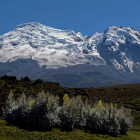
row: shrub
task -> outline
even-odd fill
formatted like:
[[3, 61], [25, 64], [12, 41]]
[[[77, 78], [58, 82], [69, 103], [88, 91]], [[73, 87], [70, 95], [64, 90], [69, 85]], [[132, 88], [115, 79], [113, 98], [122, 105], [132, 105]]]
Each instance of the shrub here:
[[69, 99], [69, 97], [66, 93], [63, 98], [64, 101], [59, 113], [60, 123], [61, 128], [65, 130], [72, 130], [74, 128], [84, 128], [86, 126], [86, 122], [88, 114], [88, 112], [87, 103], [84, 104], [81, 98], [81, 96], [77, 96], [76, 98]]
[[15, 100], [13, 97], [13, 93], [11, 92], [8, 97], [3, 112], [3, 119], [7, 120], [8, 121], [13, 121], [20, 122], [25, 125], [27, 125], [40, 130], [50, 130], [53, 128], [60, 128], [63, 130], [69, 131], [75, 128], [82, 129], [84, 129], [91, 132], [92, 133], [102, 133], [117, 136], [117, 134], [125, 134], [129, 130], [132, 125], [132, 119], [130, 114], [130, 110], [123, 107], [119, 108], [118, 110], [116, 103], [115, 105], [107, 103], [103, 104], [101, 100], [98, 102], [94, 104], [94, 106], [90, 105], [87, 99], [83, 101], [81, 96], [73, 97], [70, 99], [68, 95], [66, 93], [63, 97], [63, 103], [60, 107], [59, 101], [59, 97], [54, 95], [51, 95], [48, 91], [47, 93], [41, 92], [35, 97], [28, 97], [23, 93], [20, 97]]

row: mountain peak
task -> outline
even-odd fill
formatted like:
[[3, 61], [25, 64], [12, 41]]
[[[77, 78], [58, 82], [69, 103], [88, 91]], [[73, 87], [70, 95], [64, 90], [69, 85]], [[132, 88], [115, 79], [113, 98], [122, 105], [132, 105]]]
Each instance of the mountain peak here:
[[48, 68], [55, 68], [71, 66], [81, 64], [85, 64], [89, 63], [91, 65], [105, 65], [110, 63], [120, 68], [129, 67], [133, 72], [132, 65], [132, 61], [139, 62], [139, 54], [137, 54], [138, 50], [140, 47], [140, 33], [132, 28], [128, 27], [116, 26], [108, 27], [104, 33], [96, 33], [92, 36], [84, 37], [80, 32], [76, 33], [72, 30], [64, 30], [58, 29], [48, 26], [35, 22], [29, 22], [31, 23], [26, 23], [19, 25], [13, 30], [7, 33], [0, 37], [0, 62], [8, 62], [15, 61], [19, 59], [31, 59], [37, 61], [40, 66], [44, 65]]
[[16, 26], [16, 29], [23, 28], [24, 29], [28, 28], [26, 29], [36, 29], [43, 30], [56, 31], [66, 32], [70, 32], [75, 34], [75, 32], [74, 31], [70, 29], [71, 30], [65, 30], [59, 29], [49, 26], [36, 22], [31, 22], [27, 23], [24, 23]]
[[131, 27], [115, 26], [110, 26], [112, 27], [108, 27], [104, 32], [104, 34], [111, 33], [109, 32], [115, 33], [115, 32], [119, 33], [119, 32], [123, 33], [132, 34], [136, 34], [134, 33], [139, 34], [139, 32], [133, 28]]
[[104, 35], [104, 37], [106, 41], [106, 45], [111, 43], [112, 42], [116, 45], [114, 46], [119, 46], [118, 42], [119, 43], [124, 44], [127, 42], [130, 42], [132, 44], [140, 44], [140, 33], [134, 29], [130, 27], [114, 26], [110, 27], [109, 27], [105, 30]]
[[35, 27], [46, 26], [42, 24], [37, 22], [31, 22], [29, 23], [24, 23], [16, 26], [16, 28], [31, 27]]
[[[32, 75], [41, 75], [45, 78], [47, 76], [46, 71], [48, 71], [50, 76], [52, 71], [53, 75], [60, 71], [65, 70], [61, 74], [65, 73], [70, 68], [70, 73], [81, 73], [83, 78], [84, 76], [81, 71], [89, 71], [88, 77], [91, 77], [92, 79], [96, 79], [96, 75], [91, 71], [97, 71], [102, 73], [106, 73], [107, 77], [103, 77], [103, 79], [109, 78], [114, 74], [114, 78], [119, 77], [114, 81], [120, 80], [123, 76], [123, 80], [128, 80], [129, 78], [124, 74], [128, 72], [130, 77], [131, 73], [138, 73], [140, 78], [140, 33], [134, 29], [130, 27], [114, 26], [107, 28], [104, 33], [96, 33], [91, 36], [83, 36], [80, 32], [76, 33], [72, 30], [64, 30], [58, 29], [51, 27], [35, 22], [25, 23], [17, 26], [16, 28], [1, 36], [0, 37], [0, 59], [1, 73], [7, 75], [11, 74], [11, 68], [13, 71], [12, 75], [16, 75], [21, 67], [22, 74], [27, 74], [26, 72], [32, 73]], [[62, 68], [56, 71], [51, 69], [57, 69], [61, 67], [68, 67], [66, 68]], [[83, 83], [88, 80], [86, 76], [86, 78]], [[38, 74], [36, 73], [38, 70]], [[112, 84], [112, 80], [110, 80]], [[52, 70], [45, 70], [50, 69]], [[133, 81], [133, 74], [132, 78]], [[53, 79], [54, 77], [50, 78]]]

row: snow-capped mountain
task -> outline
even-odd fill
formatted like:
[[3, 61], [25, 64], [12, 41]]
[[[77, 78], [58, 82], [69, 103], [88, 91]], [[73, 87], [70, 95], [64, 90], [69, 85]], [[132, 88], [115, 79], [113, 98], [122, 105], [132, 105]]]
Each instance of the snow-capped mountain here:
[[[46, 65], [46, 68], [56, 68], [70, 66], [80, 64], [86, 64], [87, 62], [96, 65], [104, 65], [105, 63], [98, 53], [96, 47], [92, 46], [92, 50], [89, 50], [88, 45], [89, 44], [82, 35], [81, 33], [77, 33], [77, 34], [72, 30], [66, 30], [66, 31], [50, 27], [37, 23], [26, 23], [28, 24], [23, 24], [18, 26], [13, 30], [7, 33], [0, 37], [0, 62], [15, 61], [19, 59], [31, 59], [37, 61], [40, 66]], [[96, 34], [95, 36], [92, 40], [93, 44], [94, 44], [96, 38]]]
[[113, 65], [114, 65], [117, 70], [121, 69], [124, 71], [130, 71], [131, 73], [134, 72], [134, 68], [140, 68], [140, 54], [139, 56], [140, 50], [140, 33], [137, 31], [129, 27], [122, 27], [112, 26], [114, 27], [110, 27], [104, 32], [103, 36], [103, 40], [99, 47], [100, 55], [105, 59], [108, 64]]
[[[23, 67], [30, 67], [30, 69], [34, 69], [36, 67], [33, 67], [31, 61], [37, 63], [33, 66], [39, 65], [38, 70], [42, 68], [44, 70], [42, 71], [51, 69], [51, 73], [55, 68], [59, 71], [60, 68], [67, 68], [76, 66], [79, 72], [78, 65], [89, 65], [88, 71], [86, 69], [85, 72], [89, 71], [96, 72], [92, 69], [96, 69], [96, 71], [104, 67], [106, 70], [99, 73], [104, 73], [108, 68], [113, 71], [109, 73], [117, 73], [122, 72], [123, 76], [127, 73], [133, 75], [130, 81], [134, 81], [133, 77], [137, 77], [134, 73], [139, 75], [140, 63], [140, 33], [134, 29], [130, 27], [113, 26], [106, 29], [104, 33], [96, 33], [91, 36], [83, 36], [80, 32], [76, 33], [72, 30], [63, 30], [57, 29], [37, 23], [26, 23], [24, 24], [18, 25], [15, 29], [1, 36], [0, 37], [0, 63], [4, 74], [16, 74], [17, 69], [17, 64], [21, 63], [20, 60], [28, 65]], [[122, 74], [118, 74], [115, 79], [123, 80], [119, 77]], [[129, 77], [125, 76], [124, 80]], [[18, 71], [21, 69], [18, 66]], [[73, 67], [73, 71], [76, 71]], [[81, 68], [84, 69], [84, 67]]]

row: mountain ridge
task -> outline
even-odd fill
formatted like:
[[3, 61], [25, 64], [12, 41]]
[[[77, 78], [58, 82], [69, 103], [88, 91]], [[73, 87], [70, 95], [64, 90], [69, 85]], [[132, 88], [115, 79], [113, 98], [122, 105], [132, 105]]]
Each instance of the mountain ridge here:
[[[96, 82], [100, 84], [103, 79], [103, 75], [110, 78], [107, 79], [119, 81], [123, 79], [118, 75], [114, 73], [120, 73], [120, 75], [128, 75], [124, 78], [125, 83], [132, 81], [138, 81], [139, 76], [140, 64], [140, 58], [139, 54], [140, 50], [140, 33], [136, 30], [130, 27], [115, 26], [109, 27], [102, 33], [96, 33], [91, 36], [83, 36], [80, 32], [76, 33], [72, 30], [64, 30], [58, 29], [38, 23], [31, 22], [33, 23], [26, 23], [19, 25], [11, 31], [1, 36], [0, 37], [0, 65], [6, 69], [1, 68], [1, 73], [6, 74], [13, 75], [17, 75], [19, 69], [16, 63], [23, 67], [23, 61], [28, 66], [24, 65], [24, 66], [34, 74], [38, 73], [31, 69], [36, 69], [40, 72], [45, 74], [42, 77], [46, 76], [45, 73], [50, 70], [59, 71], [59, 73], [55, 72], [59, 75], [63, 75], [64, 69], [62, 68], [67, 68], [67, 71], [69, 71], [70, 66], [79, 70], [78, 65], [82, 65], [84, 66], [89, 65], [87, 72], [92, 72], [89, 70], [94, 68], [97, 70], [93, 72], [95, 72], [102, 68], [101, 74]], [[104, 69], [110, 69], [113, 74], [119, 76], [111, 77], [110, 75], [106, 70], [104, 74]], [[54, 79], [53, 75], [48, 79]], [[71, 72], [68, 72], [64, 74], [71, 74]], [[94, 82], [90, 80], [88, 76], [88, 80], [94, 83]], [[84, 74], [84, 78], [82, 81], [86, 79]], [[82, 68], [84, 72], [84, 67], [82, 67]], [[18, 75], [24, 75], [19, 73]], [[64, 78], [64, 84], [66, 79]], [[101, 82], [99, 79], [102, 78]], [[130, 77], [127, 79], [126, 77]], [[35, 77], [40, 78], [35, 76]]]

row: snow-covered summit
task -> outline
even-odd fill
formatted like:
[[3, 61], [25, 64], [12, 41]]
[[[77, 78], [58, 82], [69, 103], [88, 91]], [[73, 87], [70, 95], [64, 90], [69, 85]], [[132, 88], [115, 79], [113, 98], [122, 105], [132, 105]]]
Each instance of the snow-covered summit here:
[[138, 52], [140, 52], [140, 33], [132, 28], [130, 27], [115, 26], [107, 28], [104, 33], [95, 33], [94, 35], [90, 36], [83, 37], [83, 36], [80, 32], [76, 33], [72, 30], [63, 30], [54, 28], [38, 23], [33, 22], [31, 23], [26, 23], [19, 25], [11, 31], [1, 36], [0, 37], [0, 62], [10, 62], [15, 61], [19, 59], [31, 59], [36, 61], [41, 66], [46, 66], [46, 68], [55, 68], [64, 67], [81, 64], [87, 64], [99, 66], [100, 65], [105, 65], [103, 66], [111, 65], [115, 67], [116, 69], [120, 69], [124, 71], [128, 70], [133, 73], [135, 67], [140, 68], [140, 57]]
[[[139, 32], [135, 30], [130, 27], [114, 26], [113, 27], [109, 27], [105, 32], [104, 35], [107, 39], [106, 38], [106, 43], [107, 45], [113, 42], [115, 45], [117, 49], [117, 45], [118, 47], [120, 42], [120, 44], [125, 44], [126, 42], [126, 41], [132, 44], [140, 44], [140, 34]], [[116, 51], [116, 49], [113, 50]]]
[[101, 45], [100, 46], [100, 54], [110, 65], [114, 65], [116, 69], [121, 69], [126, 72], [127, 68], [130, 72], [135, 72], [133, 71], [134, 67], [140, 68], [139, 61], [140, 63], [140, 57], [138, 54], [139, 51], [140, 53], [140, 33], [134, 29], [130, 27], [114, 26], [106, 29], [103, 35], [103, 41]]
[[[19, 25], [16, 28], [0, 37], [0, 62], [14, 61], [20, 59], [32, 59], [37, 61], [40, 66], [44, 65], [48, 68], [56, 68], [69, 66], [71, 65], [84, 64], [88, 62], [90, 56], [84, 54], [83, 51], [86, 47], [85, 45], [84, 38], [81, 33], [77, 33], [77, 34], [72, 30], [62, 30], [43, 25], [39, 23], [27, 23]], [[93, 61], [92, 64], [99, 65], [98, 63]], [[91, 60], [95, 58], [93, 56], [93, 58]], [[98, 57], [99, 59], [99, 56], [95, 56]]]

